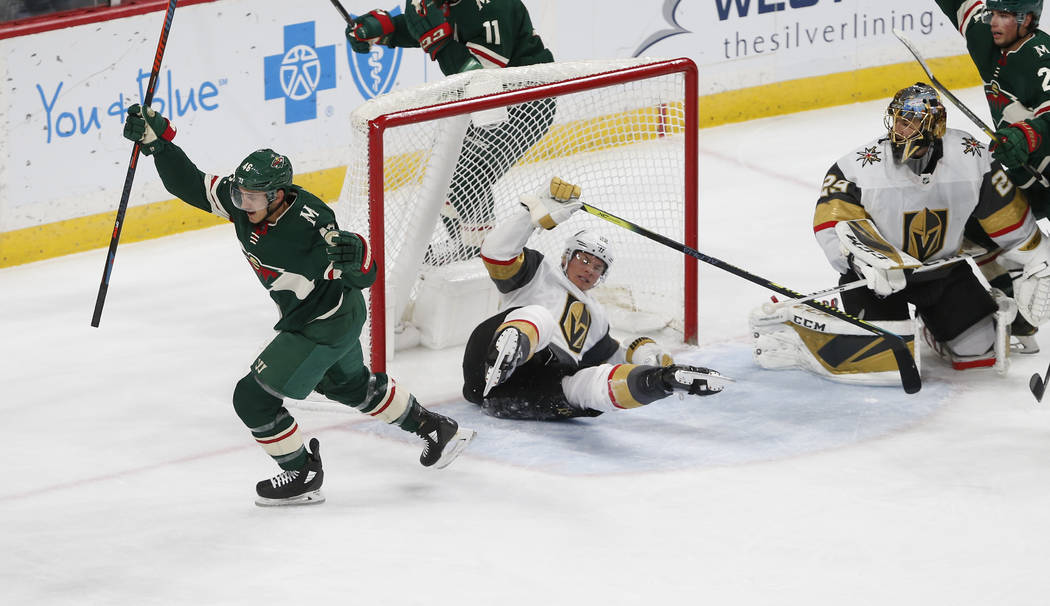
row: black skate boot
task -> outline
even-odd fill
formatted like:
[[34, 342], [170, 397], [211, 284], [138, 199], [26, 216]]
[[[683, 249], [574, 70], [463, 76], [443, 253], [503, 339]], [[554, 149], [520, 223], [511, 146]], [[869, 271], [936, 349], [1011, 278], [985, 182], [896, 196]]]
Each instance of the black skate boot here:
[[1023, 354], [1032, 354], [1039, 353], [1040, 349], [1035, 335], [1037, 334], [1038, 328], [1027, 322], [1019, 312], [1010, 326], [1010, 331], [1013, 342], [1011, 346], [1012, 353]]
[[518, 366], [525, 362], [528, 358], [530, 346], [528, 338], [516, 327], [509, 326], [497, 332], [490, 346], [486, 363], [486, 383], [483, 396], [487, 396], [491, 389], [507, 380]]
[[691, 395], [698, 395], [703, 396], [710, 395], [720, 392], [724, 387], [722, 383], [717, 381], [708, 381], [713, 377], [721, 377], [719, 372], [706, 368], [680, 365], [673, 365], [660, 369], [659, 376], [661, 382], [667, 392], [678, 391], [684, 391]]
[[323, 479], [322, 463], [319, 454], [319, 441], [315, 438], [310, 440], [307, 461], [303, 468], [296, 470], [286, 470], [271, 479], [262, 481], [257, 484], [257, 495], [256, 504], [263, 507], [314, 504], [324, 503], [325, 498], [320, 490]]
[[455, 420], [422, 408], [422, 417], [419, 428], [414, 432], [425, 440], [426, 444], [420, 457], [420, 463], [427, 467], [433, 466], [439, 469], [446, 467], [452, 462], [475, 436], [477, 432], [471, 429], [461, 429]]

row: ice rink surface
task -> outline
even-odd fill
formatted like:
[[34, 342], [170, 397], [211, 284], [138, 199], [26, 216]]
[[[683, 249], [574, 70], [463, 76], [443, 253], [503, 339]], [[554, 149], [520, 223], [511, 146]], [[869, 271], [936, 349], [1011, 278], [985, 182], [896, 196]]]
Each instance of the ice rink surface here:
[[[7, 604], [384, 604], [568, 604], [1043, 605], [1050, 601], [1050, 403], [1038, 405], [1026, 387], [1029, 374], [1046, 369], [1048, 354], [1015, 359], [1006, 377], [989, 371], [953, 372], [928, 355], [924, 360], [924, 389], [911, 397], [898, 388], [848, 387], [795, 371], [762, 371], [751, 362], [746, 314], [770, 293], [712, 267], [701, 267], [701, 346], [678, 355], [734, 376], [739, 381], [717, 397], [666, 400], [643, 409], [561, 424], [498, 421], [485, 417], [458, 398], [459, 351], [412, 352], [395, 360], [391, 372], [427, 405], [480, 431], [471, 447], [446, 471], [421, 468], [417, 438], [318, 400], [295, 404], [293, 411], [308, 436], [320, 438], [328, 502], [319, 506], [263, 510], [253, 504], [253, 483], [276, 473], [274, 464], [252, 441], [231, 408], [232, 387], [270, 335], [276, 312], [244, 261], [228, 225], [119, 248], [101, 329], [88, 326], [105, 254], [103, 250], [0, 270], [4, 449], [11, 462], [0, 486], [0, 602]], [[799, 291], [828, 288], [835, 277], [812, 236], [812, 211], [824, 173], [838, 155], [880, 134], [885, 100], [702, 130], [700, 250]], [[980, 89], [968, 89], [959, 96], [985, 116]], [[950, 107], [949, 126], [979, 132]]]

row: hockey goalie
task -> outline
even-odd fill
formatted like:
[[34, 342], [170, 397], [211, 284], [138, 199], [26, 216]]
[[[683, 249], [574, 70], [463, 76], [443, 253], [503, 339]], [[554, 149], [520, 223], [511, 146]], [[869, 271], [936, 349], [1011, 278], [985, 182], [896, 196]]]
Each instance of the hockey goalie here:
[[[919, 82], [897, 92], [885, 112], [885, 134], [844, 154], [827, 172], [817, 201], [813, 224], [816, 238], [832, 267], [840, 273], [839, 284], [861, 283], [863, 287], [840, 292], [844, 311], [908, 339], [914, 352], [917, 335], [956, 370], [991, 367], [1005, 373], [1008, 363], [1010, 326], [1017, 314], [1036, 327], [1050, 319], [1050, 246], [1039, 230], [1022, 193], [1007, 178], [1002, 166], [991, 158], [982, 144], [965, 132], [946, 128], [946, 113], [935, 89]], [[766, 306], [753, 310], [750, 321], [755, 341], [754, 359], [764, 368], [803, 368], [836, 381], [890, 385], [898, 381], [896, 362], [881, 336], [869, 333], [804, 305]], [[962, 255], [966, 229], [982, 231], [999, 249], [994, 255], [1017, 269], [1013, 281], [1014, 299], [983, 285]], [[915, 308], [914, 323], [908, 305]]]

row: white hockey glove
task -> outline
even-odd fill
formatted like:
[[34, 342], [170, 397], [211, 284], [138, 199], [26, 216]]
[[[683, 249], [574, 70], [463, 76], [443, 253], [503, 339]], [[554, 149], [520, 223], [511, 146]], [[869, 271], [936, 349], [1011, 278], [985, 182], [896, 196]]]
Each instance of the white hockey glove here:
[[883, 238], [869, 219], [838, 222], [835, 228], [848, 264], [853, 270], [867, 282], [867, 287], [880, 297], [885, 297], [904, 289], [908, 284], [903, 270], [920, 266], [921, 262], [899, 250]]
[[639, 337], [630, 343], [626, 349], [625, 359], [627, 363], [633, 364], [668, 367], [675, 363], [672, 356], [666, 352], [656, 343], [650, 337]]
[[520, 197], [521, 203], [528, 208], [533, 223], [544, 229], [549, 230], [568, 219], [575, 212], [582, 208], [582, 203], [578, 201], [581, 194], [581, 187], [554, 177], [551, 181], [549, 187], [530, 194], [525, 194]]

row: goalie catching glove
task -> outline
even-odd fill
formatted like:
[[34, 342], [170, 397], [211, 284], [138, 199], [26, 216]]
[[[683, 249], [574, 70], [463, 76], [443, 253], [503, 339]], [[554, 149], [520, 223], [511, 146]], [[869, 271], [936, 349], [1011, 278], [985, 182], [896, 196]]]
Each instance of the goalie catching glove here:
[[532, 221], [536, 226], [549, 230], [568, 219], [571, 215], [582, 208], [582, 204], [579, 200], [581, 193], [581, 187], [554, 177], [547, 188], [542, 189], [534, 193], [525, 194], [520, 197], [521, 203], [529, 210]]
[[850, 267], [867, 282], [867, 287], [880, 297], [885, 297], [902, 290], [907, 286], [907, 280], [904, 270], [921, 266], [921, 262], [899, 250], [883, 238], [869, 218], [849, 221], [840, 221], [834, 226], [842, 247], [842, 251]]
[[357, 53], [365, 54], [370, 52], [373, 44], [386, 44], [395, 30], [393, 21], [387, 10], [377, 9], [354, 19], [345, 29], [345, 35], [352, 49]]
[[151, 155], [168, 142], [172, 140], [176, 134], [176, 129], [169, 121], [151, 108], [146, 107], [144, 112], [139, 104], [134, 104], [127, 109], [127, 118], [124, 126], [123, 137], [140, 144], [140, 149], [144, 155]]

